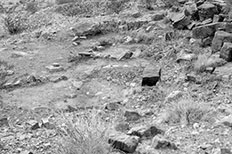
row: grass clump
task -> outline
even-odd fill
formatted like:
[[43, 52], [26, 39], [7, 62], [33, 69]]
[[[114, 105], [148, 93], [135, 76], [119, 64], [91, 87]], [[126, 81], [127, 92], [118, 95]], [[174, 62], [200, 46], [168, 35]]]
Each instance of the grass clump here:
[[203, 121], [208, 120], [210, 112], [208, 105], [201, 103], [195, 102], [191, 100], [182, 100], [174, 104], [171, 104], [171, 105], [167, 111], [167, 113], [166, 122], [171, 123], [177, 124], [178, 123], [186, 125], [189, 125], [194, 123]]
[[62, 137], [62, 142], [58, 153], [63, 154], [107, 154], [111, 151], [110, 150], [108, 143], [108, 130], [110, 125], [106, 122], [94, 111], [86, 115], [77, 116], [71, 120], [67, 118], [62, 119], [64, 120], [63, 126], [65, 126], [60, 134]]
[[8, 14], [3, 18], [4, 26], [11, 35], [17, 34], [23, 32], [25, 29], [26, 31], [27, 26], [26, 28], [27, 18], [22, 14], [16, 13], [18, 14], [10, 13], [12, 14]]

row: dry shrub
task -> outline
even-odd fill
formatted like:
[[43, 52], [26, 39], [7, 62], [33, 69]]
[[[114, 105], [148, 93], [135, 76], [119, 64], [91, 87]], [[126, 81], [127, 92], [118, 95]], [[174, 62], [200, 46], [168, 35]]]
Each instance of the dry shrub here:
[[167, 111], [167, 113], [166, 122], [171, 123], [175, 123], [173, 124], [179, 123], [187, 125], [202, 121], [209, 120], [210, 110], [209, 106], [203, 103], [194, 102], [194, 101], [187, 99], [186, 100], [182, 100], [174, 104], [175, 103], [171, 104], [171, 105]]
[[10, 13], [12, 14], [8, 14], [3, 18], [4, 26], [10, 34], [16, 34], [20, 33], [26, 29], [27, 27], [26, 25], [27, 21], [27, 17], [22, 14], [18, 13], [14, 14], [15, 13]]
[[69, 118], [65, 117], [63, 119], [63, 125], [65, 126], [60, 134], [62, 136], [62, 140], [61, 145], [59, 151], [60, 154], [107, 154], [111, 151], [108, 142], [108, 131], [110, 124], [106, 122], [101, 118], [96, 111], [92, 111], [91, 113], [85, 115], [77, 116], [71, 120]]

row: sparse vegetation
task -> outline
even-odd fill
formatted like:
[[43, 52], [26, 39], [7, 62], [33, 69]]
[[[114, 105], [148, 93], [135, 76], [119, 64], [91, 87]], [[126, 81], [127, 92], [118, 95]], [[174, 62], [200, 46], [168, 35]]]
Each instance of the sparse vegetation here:
[[186, 100], [182, 100], [174, 104], [174, 103], [171, 104], [169, 109], [167, 111], [167, 117], [166, 122], [171, 123], [179, 123], [188, 125], [196, 122], [200, 122], [207, 119], [210, 112], [210, 110], [209, 106], [204, 103], [195, 102], [191, 100], [187, 99]]
[[108, 142], [108, 133], [110, 126], [110, 124], [106, 122], [98, 115], [96, 111], [92, 111], [92, 112], [86, 115], [84, 115], [78, 116], [71, 120], [67, 118], [63, 118], [65, 127], [63, 133], [61, 133], [62, 138], [61, 147], [59, 150], [59, 154], [108, 154], [110, 150], [110, 148]]
[[15, 14], [11, 13], [13, 14], [8, 14], [4, 17], [3, 21], [4, 19], [4, 25], [8, 32], [13, 35], [13, 34], [17, 34], [20, 33], [26, 29], [27, 18], [22, 14], [17, 13]]

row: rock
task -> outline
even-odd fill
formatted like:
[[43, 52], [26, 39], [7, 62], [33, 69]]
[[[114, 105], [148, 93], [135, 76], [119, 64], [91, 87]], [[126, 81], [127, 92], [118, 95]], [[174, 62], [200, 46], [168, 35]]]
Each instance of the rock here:
[[94, 53], [90, 52], [86, 52], [84, 51], [82, 52], [78, 52], [78, 55], [82, 57], [94, 57], [95, 56]]
[[224, 42], [232, 42], [232, 34], [227, 32], [221, 31], [217, 31], [215, 34], [214, 39], [213, 37], [212, 46], [211, 44], [212, 51], [213, 53], [217, 52], [221, 50], [221, 46], [222, 47]]
[[113, 132], [115, 133], [110, 134], [109, 141], [109, 145], [110, 143], [112, 147], [116, 149], [118, 149], [122, 151], [127, 153], [131, 153], [135, 152], [136, 149], [138, 145], [139, 141], [139, 137], [135, 136], [131, 136], [117, 132]]
[[211, 3], [206, 2], [204, 3], [198, 7], [198, 13], [201, 21], [202, 21], [209, 18], [213, 18], [214, 16], [214, 15], [218, 13], [217, 7]]
[[141, 138], [150, 139], [159, 134], [163, 134], [164, 132], [164, 131], [160, 129], [155, 126], [145, 126], [141, 125], [141, 126], [134, 127], [129, 130], [127, 134], [130, 135], [132, 135], [137, 136]]
[[136, 121], [140, 119], [141, 117], [141, 116], [138, 112], [134, 111], [131, 111], [127, 110], [126, 112], [125, 110], [124, 116], [126, 119], [126, 121]]
[[220, 58], [222, 58], [226, 60], [227, 62], [231, 62], [232, 60], [232, 43], [228, 42], [226, 42], [222, 45], [224, 46], [221, 48], [220, 54]]
[[223, 124], [224, 125], [232, 128], [232, 115], [228, 115], [230, 116], [227, 116], [223, 118], [216, 123], [220, 124]]
[[190, 1], [190, 2], [185, 3], [184, 6], [185, 10], [185, 14], [193, 16], [198, 10], [196, 3]]
[[151, 19], [154, 21], [159, 21], [163, 19], [165, 19], [163, 18], [167, 15], [166, 14], [165, 12], [160, 12], [153, 14], [151, 17]]
[[78, 81], [74, 79], [74, 80], [71, 81], [71, 82], [73, 86], [74, 87], [78, 90], [81, 90], [79, 89], [83, 86], [83, 82], [82, 81]]
[[124, 39], [124, 43], [126, 44], [130, 44], [135, 42], [135, 41], [132, 37], [128, 36], [127, 35]]
[[100, 26], [100, 25], [96, 23], [86, 22], [81, 22], [83, 23], [78, 23], [76, 26], [71, 28], [72, 32], [76, 35], [74, 36], [93, 36], [99, 33], [101, 33]]
[[185, 29], [189, 24], [190, 26], [191, 22], [190, 17], [187, 17], [184, 12], [180, 12], [182, 13], [174, 13], [170, 15], [171, 22], [172, 20], [173, 22], [173, 27], [177, 29]]
[[175, 36], [175, 32], [173, 31], [169, 31], [171, 32], [166, 32], [164, 37], [165, 39], [165, 41], [169, 41], [173, 40]]
[[9, 126], [8, 119], [9, 118], [1, 118], [0, 121], [0, 127], [7, 126], [8, 127]]
[[129, 131], [130, 127], [128, 123], [124, 122], [117, 124], [114, 128], [116, 129], [114, 130], [121, 132], [125, 132]]
[[110, 58], [120, 60], [118, 61], [128, 59], [132, 57], [133, 53], [133, 51], [132, 53], [129, 49], [121, 48], [113, 48], [109, 54], [108, 54]]
[[205, 25], [204, 25], [193, 28], [192, 33], [192, 37], [196, 39], [203, 39], [209, 37], [213, 37], [218, 28], [221, 26], [221, 23], [213, 23]]
[[64, 68], [58, 64], [56, 63], [54, 64], [46, 67], [46, 68], [50, 73], [59, 72], [64, 70]]
[[143, 86], [155, 86], [157, 82], [161, 79], [161, 69], [162, 68], [151, 65], [147, 65], [149, 66], [146, 66], [143, 72], [142, 85]]
[[182, 91], [176, 90], [178, 91], [174, 91], [169, 94], [165, 99], [165, 103], [169, 103], [175, 101], [176, 101], [183, 97], [184, 93]]
[[159, 154], [159, 151], [157, 151], [149, 145], [148, 145], [144, 143], [143, 144], [139, 144], [136, 150], [136, 154]]
[[33, 154], [33, 153], [27, 150], [20, 152], [20, 154]]
[[196, 55], [195, 54], [186, 52], [185, 50], [181, 50], [177, 57], [176, 62], [178, 63], [182, 61], [190, 61], [194, 59], [195, 57], [196, 59]]
[[211, 46], [213, 38], [212, 37], [209, 37], [202, 39], [200, 45], [202, 47], [204, 47]]
[[121, 103], [119, 102], [113, 102], [106, 104], [105, 109], [112, 111], [118, 110], [120, 107]]
[[232, 154], [231, 149], [223, 148], [220, 149], [220, 154]]
[[156, 149], [170, 149], [177, 150], [177, 148], [175, 144], [173, 143], [172, 143], [166, 139], [162, 136], [160, 135], [155, 136], [152, 140], [152, 147]]

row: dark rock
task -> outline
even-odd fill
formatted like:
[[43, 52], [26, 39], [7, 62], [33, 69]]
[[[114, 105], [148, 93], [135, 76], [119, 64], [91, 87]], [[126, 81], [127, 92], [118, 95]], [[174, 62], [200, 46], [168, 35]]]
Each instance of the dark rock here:
[[85, 23], [80, 23], [74, 27], [71, 28], [71, 29], [75, 35], [76, 36], [91, 36], [96, 35], [100, 33], [101, 33], [100, 26], [100, 25], [96, 23], [92, 23], [84, 22]]
[[38, 122], [36, 123], [32, 126], [31, 125], [31, 130], [36, 130], [40, 128], [40, 124]]
[[134, 127], [129, 130], [127, 134], [130, 135], [134, 135], [139, 137], [142, 138], [150, 139], [158, 134], [163, 134], [164, 132], [164, 131], [160, 129], [155, 126], [136, 126], [138, 127]]
[[218, 14], [218, 11], [216, 6], [211, 3], [206, 2], [204, 3], [198, 7], [198, 13], [201, 21], [202, 21], [209, 18], [213, 18], [215, 14]]
[[152, 140], [152, 147], [154, 147], [156, 149], [170, 149], [177, 150], [177, 148], [175, 144], [173, 143], [172, 143], [166, 139], [162, 136], [160, 135], [155, 136]]
[[78, 55], [82, 57], [93, 57], [95, 55], [91, 52], [79, 52]]
[[165, 37], [165, 41], [169, 41], [173, 40], [175, 35], [174, 31], [169, 31], [171, 32], [166, 32], [165, 35], [164, 39]]
[[161, 69], [160, 67], [156, 67], [152, 65], [148, 65], [144, 70], [143, 73], [142, 86], [155, 86], [157, 82], [161, 79]]
[[222, 45], [224, 46], [221, 48], [220, 54], [220, 58], [222, 58], [229, 62], [231, 62], [232, 60], [232, 43], [228, 42], [226, 42]]
[[223, 42], [232, 42], [232, 34], [227, 32], [221, 31], [217, 31], [215, 34], [214, 38], [213, 39], [211, 49], [212, 47], [212, 52], [214, 53], [220, 51], [222, 46], [223, 46]]
[[8, 119], [9, 118], [1, 118], [0, 121], [0, 127], [7, 126], [9, 126]]
[[173, 21], [173, 27], [177, 29], [183, 29], [187, 28], [187, 26], [191, 24], [191, 22], [190, 17], [186, 16], [184, 12], [180, 13], [175, 13], [171, 14], [171, 18], [170, 16], [171, 21]]
[[126, 119], [126, 121], [136, 121], [140, 119], [141, 117], [141, 116], [138, 112], [134, 111], [128, 111], [130, 110], [126, 111], [125, 110], [124, 116]]
[[220, 27], [221, 23], [213, 23], [205, 25], [204, 25], [193, 28], [192, 33], [192, 37], [196, 39], [201, 39], [214, 36], [215, 33], [219, 27]]
[[121, 102], [110, 102], [112, 103], [108, 103], [105, 107], [105, 109], [110, 110], [112, 111], [117, 110], [119, 109], [121, 104], [119, 103]]
[[151, 19], [154, 21], [159, 21], [163, 19], [164, 19], [164, 18], [166, 15], [166, 13], [162, 12], [158, 12], [160, 13], [157, 13], [153, 15], [152, 15]]
[[208, 37], [203, 39], [202, 38], [200, 46], [203, 47], [211, 46], [211, 45], [213, 38], [212, 37]]
[[135, 136], [131, 136], [117, 132], [113, 132], [115, 133], [110, 134], [109, 145], [110, 143], [112, 147], [116, 149], [118, 149], [122, 151], [127, 153], [131, 153], [135, 152], [136, 149], [138, 145], [139, 141], [139, 137]]

